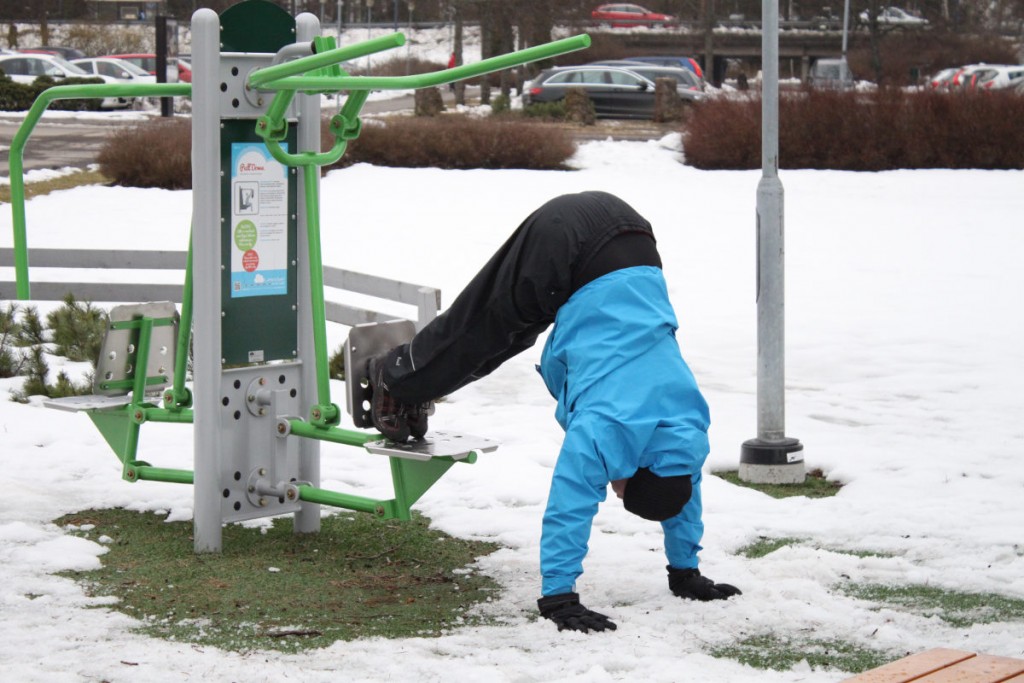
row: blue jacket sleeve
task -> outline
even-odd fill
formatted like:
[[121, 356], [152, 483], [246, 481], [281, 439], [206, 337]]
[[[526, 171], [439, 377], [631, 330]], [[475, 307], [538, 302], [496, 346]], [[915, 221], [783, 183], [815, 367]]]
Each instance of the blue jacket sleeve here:
[[596, 444], [587, 430], [574, 425], [568, 430], [554, 470], [547, 506], [542, 525], [541, 552], [542, 594], [546, 596], [573, 591], [577, 577], [583, 572], [582, 564], [587, 552], [593, 519], [601, 502], [606, 499], [608, 478], [596, 451]]

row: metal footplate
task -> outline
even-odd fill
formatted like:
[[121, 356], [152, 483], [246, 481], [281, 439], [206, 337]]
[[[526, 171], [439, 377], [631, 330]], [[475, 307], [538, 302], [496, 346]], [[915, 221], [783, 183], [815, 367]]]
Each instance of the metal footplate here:
[[415, 334], [415, 326], [411, 321], [401, 320], [382, 323], [371, 323], [357, 326], [351, 329], [345, 345], [346, 393], [346, 407], [356, 427], [373, 427], [370, 413], [370, 394], [369, 381], [366, 375], [366, 365], [370, 358], [401, 344], [409, 342]]
[[366, 450], [372, 453], [419, 461], [426, 461], [440, 457], [449, 457], [457, 461], [466, 460], [473, 453], [484, 453], [496, 450], [500, 444], [496, 441], [476, 436], [443, 432], [428, 432], [423, 439], [399, 443], [387, 440], [364, 443]]

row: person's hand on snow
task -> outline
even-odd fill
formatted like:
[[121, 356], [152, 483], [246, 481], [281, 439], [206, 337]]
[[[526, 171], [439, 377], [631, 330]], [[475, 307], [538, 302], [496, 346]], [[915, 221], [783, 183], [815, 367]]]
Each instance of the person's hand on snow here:
[[554, 595], [544, 596], [538, 600], [538, 607], [542, 616], [554, 622], [560, 631], [567, 629], [587, 633], [591, 630], [595, 631], [616, 630], [617, 626], [606, 616], [588, 609], [580, 604], [578, 594], [573, 592]]
[[670, 589], [674, 595], [686, 599], [705, 601], [727, 599], [732, 596], [743, 594], [738, 588], [729, 584], [714, 582], [701, 574], [697, 568], [679, 569], [668, 566], [668, 580]]

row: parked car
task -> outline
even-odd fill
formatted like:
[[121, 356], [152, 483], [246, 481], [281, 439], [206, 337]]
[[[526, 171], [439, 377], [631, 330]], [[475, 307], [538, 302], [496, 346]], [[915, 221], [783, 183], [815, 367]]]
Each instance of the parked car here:
[[1024, 83], [1024, 65], [992, 65], [975, 71], [972, 75], [972, 88], [980, 90], [1001, 90], [1015, 87], [1019, 83]]
[[101, 57], [72, 60], [71, 63], [81, 68], [90, 74], [96, 74], [113, 78], [120, 82], [137, 84], [142, 83], [156, 83], [156, 78], [137, 65], [117, 58]]
[[986, 64], [973, 64], [960, 67], [951, 80], [949, 88], [956, 90], [966, 90], [973, 89], [976, 79], [977, 74], [990, 66]]
[[627, 60], [612, 60], [592, 63], [593, 66], [617, 66], [642, 76], [651, 82], [655, 82], [659, 78], [671, 78], [677, 82], [677, 91], [681, 99], [688, 101], [694, 101], [704, 97], [704, 82], [691, 71], [678, 67], [668, 67]]
[[[0, 55], [0, 69], [16, 82], [31, 85], [39, 76], [48, 76], [58, 83], [67, 78], [98, 78], [107, 83], [118, 83], [115, 79], [106, 76], [91, 74], [56, 55], [19, 53], [8, 55]], [[131, 98], [121, 98], [111, 97], [102, 99], [100, 107], [113, 109], [131, 106], [132, 102]]]
[[631, 61], [638, 61], [663, 66], [668, 66], [685, 68], [694, 72], [699, 78], [703, 79], [703, 72], [699, 62], [693, 58], [682, 56], [639, 56], [626, 58]]
[[524, 92], [522, 97], [524, 106], [539, 103], [561, 101], [571, 87], [584, 90], [594, 104], [595, 112], [598, 117], [649, 119], [654, 115], [655, 87], [653, 82], [625, 68], [609, 66], [589, 66], [555, 68], [541, 72]]
[[191, 83], [192, 79], [191, 55], [180, 55], [173, 60], [178, 72], [178, 81], [182, 82]]
[[627, 28], [641, 26], [653, 27], [662, 26], [672, 26], [677, 24], [677, 19], [670, 15], [656, 13], [636, 4], [605, 4], [599, 6], [592, 11], [591, 16], [595, 22], [615, 28]]
[[84, 52], [76, 48], [61, 46], [42, 46], [19, 50], [19, 52], [30, 54], [47, 54], [60, 56], [67, 60], [72, 60], [87, 57]]
[[823, 58], [815, 61], [810, 70], [808, 77], [808, 83], [811, 87], [821, 89], [848, 89], [854, 87], [854, 78], [845, 59], [829, 59]]
[[[887, 7], [880, 10], [877, 16], [878, 23], [886, 25], [896, 25], [908, 27], [921, 27], [930, 23], [925, 19], [911, 14], [902, 9], [895, 7]], [[859, 15], [862, 22], [867, 23], [870, 21], [870, 15], [868, 11], [864, 11]]]
[[930, 88], [938, 90], [941, 89], [948, 89], [950, 86], [954, 77], [959, 69], [957, 68], [948, 68], [940, 71], [929, 79]]
[[[108, 57], [120, 59], [130, 62], [140, 67], [151, 75], [156, 76], [157, 59], [156, 55], [151, 53], [131, 53], [129, 54], [122, 54], [104, 55], [104, 57]], [[177, 66], [173, 64], [169, 57], [166, 72], [166, 82], [177, 82], [178, 78], [178, 70]]]

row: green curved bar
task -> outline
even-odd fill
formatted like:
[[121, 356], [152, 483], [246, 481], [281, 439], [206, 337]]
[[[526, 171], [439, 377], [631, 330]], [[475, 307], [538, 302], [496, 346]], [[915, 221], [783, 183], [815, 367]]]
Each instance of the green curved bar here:
[[13, 239], [16, 281], [16, 297], [20, 300], [30, 299], [25, 211], [24, 150], [32, 131], [47, 108], [54, 101], [64, 99], [87, 99], [113, 97], [177, 96], [190, 96], [192, 91], [191, 84], [185, 83], [170, 84], [146, 84], [132, 85], [108, 84], [55, 86], [43, 91], [36, 99], [12, 140], [9, 152], [9, 163], [13, 228]]
[[287, 166], [319, 166], [332, 164], [342, 157], [347, 147], [347, 140], [336, 138], [334, 145], [329, 151], [320, 153], [310, 152], [305, 152], [293, 154], [284, 151], [277, 140], [265, 139], [264, 142], [268, 150], [274, 159]]
[[404, 34], [395, 33], [359, 43], [355, 45], [338, 48], [279, 64], [256, 70], [250, 74], [247, 83], [250, 88], [262, 89], [265, 84], [271, 81], [304, 73], [311, 70], [347, 61], [404, 45], [406, 40]]
[[[275, 80], [262, 82], [262, 89], [271, 90], [325, 91], [360, 90], [415, 89], [437, 86], [489, 73], [587, 48], [591, 43], [589, 35], [582, 34], [473, 63], [426, 74], [392, 77], [352, 76], [333, 77], [319, 76], [288, 76]], [[303, 60], [290, 63], [295, 64]]]

